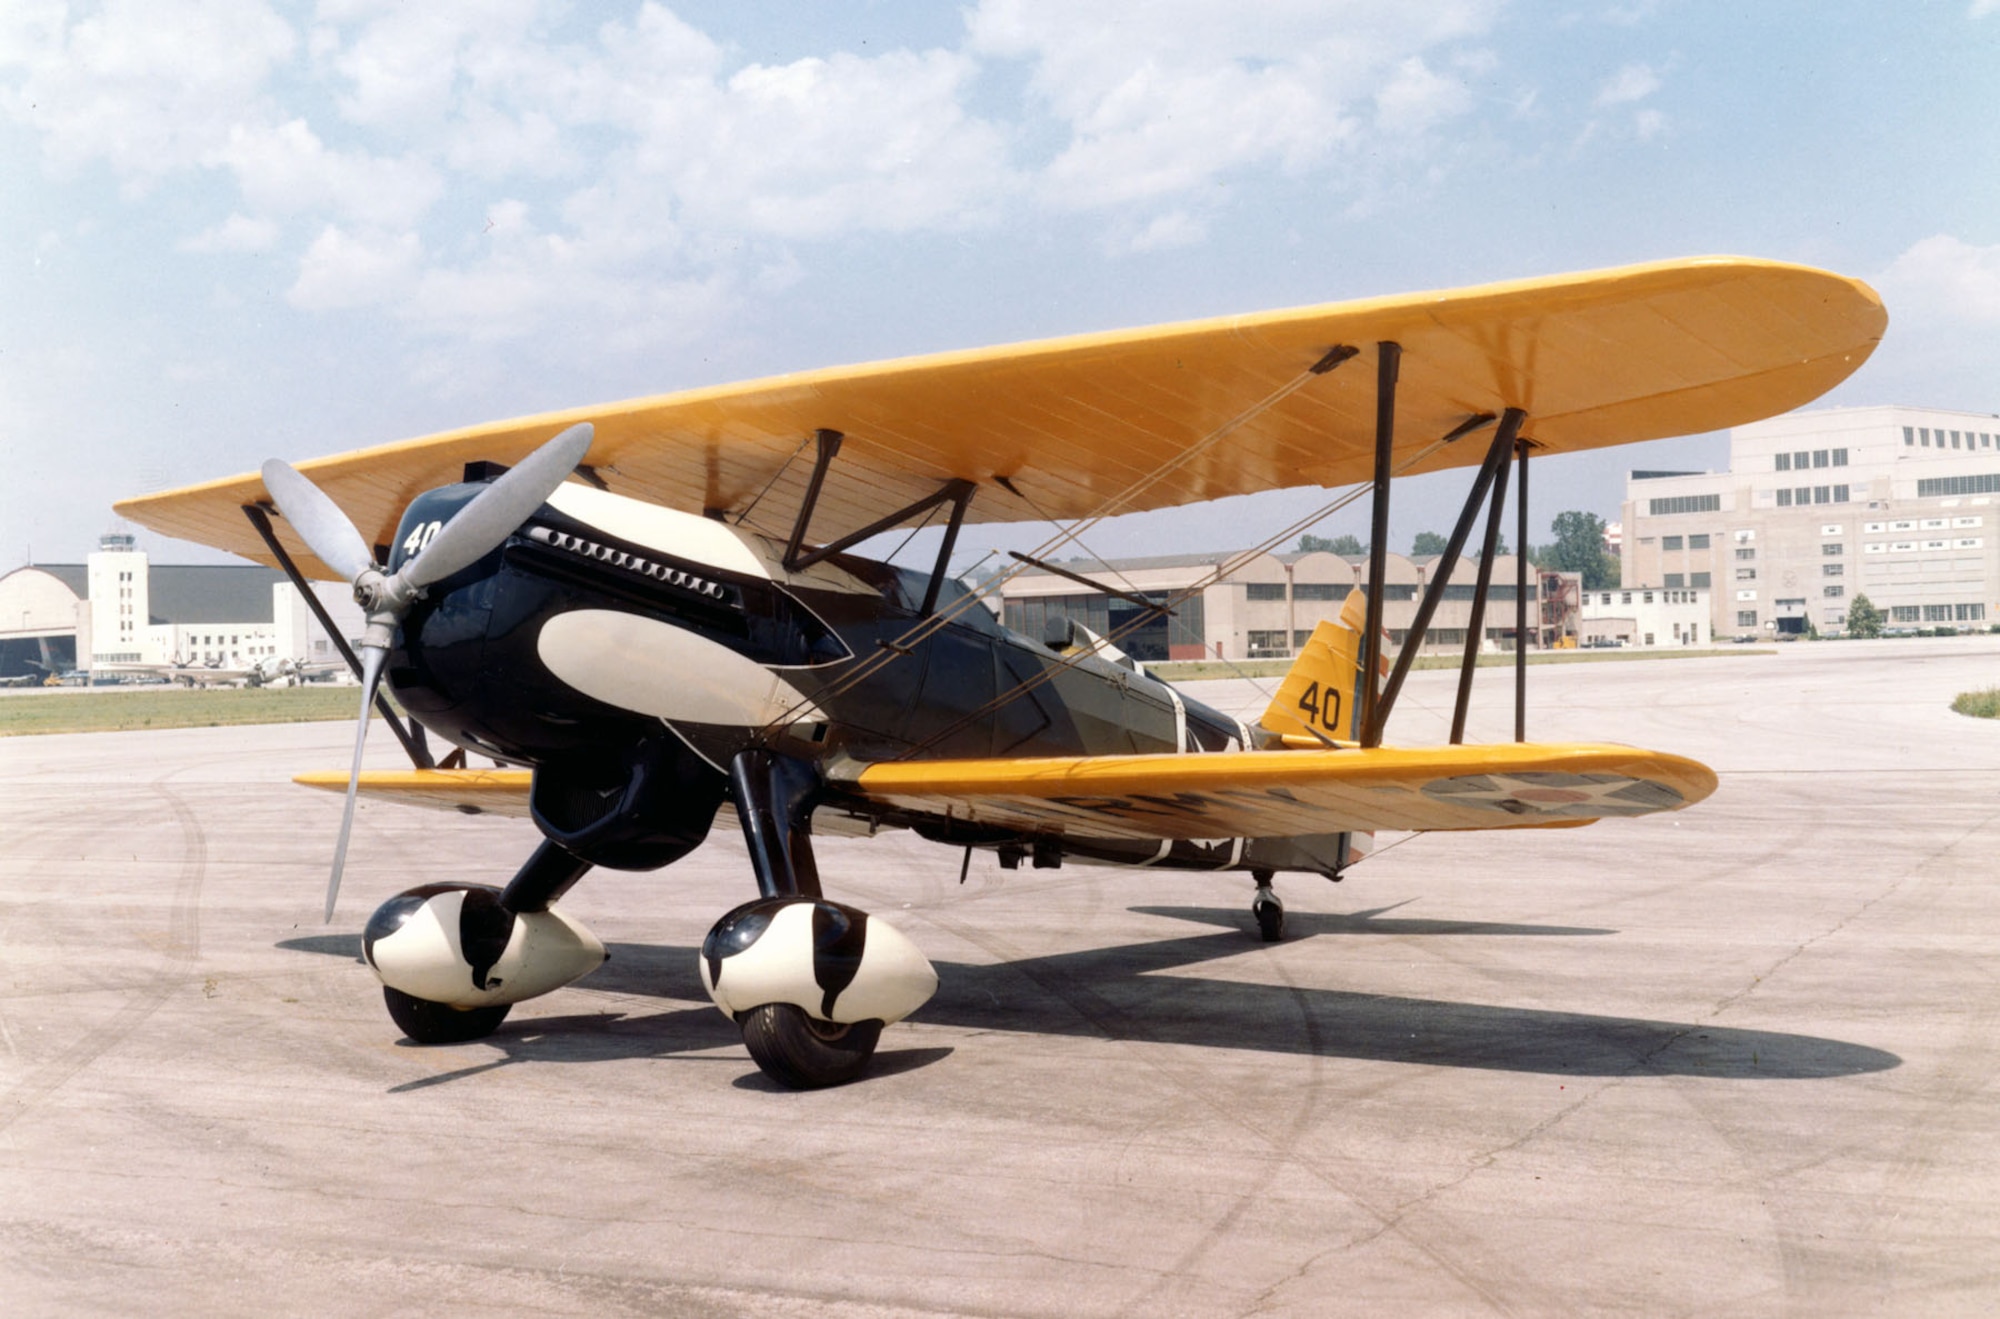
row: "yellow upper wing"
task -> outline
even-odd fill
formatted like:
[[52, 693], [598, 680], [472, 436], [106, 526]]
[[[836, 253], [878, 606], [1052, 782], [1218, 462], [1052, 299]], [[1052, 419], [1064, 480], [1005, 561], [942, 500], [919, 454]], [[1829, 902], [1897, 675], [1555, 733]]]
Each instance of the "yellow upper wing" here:
[[[777, 536], [788, 531], [811, 469], [810, 436], [825, 427], [847, 437], [814, 521], [814, 540], [828, 542], [960, 477], [979, 482], [970, 521], [1036, 520], [1158, 508], [1271, 489], [1364, 481], [1371, 473], [1377, 341], [1403, 345], [1398, 407], [1398, 462], [1477, 413], [1524, 408], [1528, 434], [1547, 451], [1565, 452], [1728, 427], [1805, 404], [1847, 376], [1870, 354], [1887, 324], [1881, 301], [1865, 284], [1804, 266], [1717, 256], [1163, 326], [815, 371], [494, 423], [297, 464], [377, 543], [388, 543], [403, 507], [422, 490], [458, 480], [468, 460], [510, 462], [573, 421], [597, 426], [588, 460], [611, 490], [690, 511], [726, 510]], [[249, 474], [121, 502], [118, 513], [156, 531], [271, 562], [239, 509], [268, 496], [256, 474]], [[1361, 348], [1359, 357], [1299, 388], [1160, 480], [1133, 486], [1301, 374], [1338, 344]], [[1478, 462], [1483, 443], [1452, 444], [1415, 471]], [[310, 573], [330, 575], [280, 523], [279, 532]]]
[[1710, 795], [1717, 783], [1712, 771], [1695, 761], [1660, 753], [1606, 744], [1502, 744], [1479, 746], [1243, 752], [856, 764], [833, 770], [834, 783], [887, 805], [1001, 827], [1095, 838], [1133, 839], [1301, 836], [1345, 831], [1487, 829], [1539, 824], [1571, 824], [1678, 809]]

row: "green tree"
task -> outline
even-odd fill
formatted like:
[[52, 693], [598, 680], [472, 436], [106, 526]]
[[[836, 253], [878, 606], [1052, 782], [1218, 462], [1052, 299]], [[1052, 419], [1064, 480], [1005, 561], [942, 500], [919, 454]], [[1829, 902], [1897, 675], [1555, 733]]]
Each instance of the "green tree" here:
[[1557, 514], [1551, 526], [1556, 539], [1543, 549], [1541, 567], [1582, 574], [1582, 587], [1588, 591], [1619, 586], [1620, 567], [1617, 559], [1607, 552], [1605, 545], [1605, 523], [1596, 514], [1571, 509]]
[[1319, 551], [1350, 557], [1359, 557], [1367, 553], [1366, 546], [1353, 534], [1343, 534], [1329, 539], [1307, 533], [1301, 537], [1298, 547], [1300, 553]]
[[1857, 594], [1851, 603], [1846, 618], [1845, 629], [1849, 636], [1860, 638], [1875, 638], [1881, 635], [1884, 619], [1881, 610], [1872, 604], [1865, 594]]
[[1418, 532], [1413, 541], [1412, 552], [1413, 556], [1427, 556], [1442, 555], [1448, 547], [1447, 537], [1431, 531]]

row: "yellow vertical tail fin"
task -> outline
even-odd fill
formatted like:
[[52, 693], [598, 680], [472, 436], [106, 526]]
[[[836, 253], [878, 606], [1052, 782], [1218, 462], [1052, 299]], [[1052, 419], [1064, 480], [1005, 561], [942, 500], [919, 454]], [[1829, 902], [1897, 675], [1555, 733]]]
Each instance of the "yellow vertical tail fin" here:
[[1362, 668], [1362, 631], [1365, 624], [1366, 596], [1358, 590], [1350, 592], [1337, 620], [1321, 620], [1301, 651], [1260, 721], [1265, 729], [1286, 737], [1314, 739], [1318, 743], [1353, 743], [1359, 740], [1360, 679]]

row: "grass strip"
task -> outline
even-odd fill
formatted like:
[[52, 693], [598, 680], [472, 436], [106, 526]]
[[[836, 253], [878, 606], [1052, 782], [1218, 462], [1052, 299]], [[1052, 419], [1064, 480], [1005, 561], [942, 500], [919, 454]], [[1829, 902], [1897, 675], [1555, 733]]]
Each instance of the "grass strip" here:
[[1980, 718], [2000, 718], [2000, 686], [1981, 690], [1961, 693], [1952, 702], [1951, 708], [1959, 714]]
[[189, 689], [176, 687], [69, 688], [0, 692], [0, 736], [119, 731], [350, 720], [357, 715], [360, 696], [356, 686], [310, 685], [296, 688]]

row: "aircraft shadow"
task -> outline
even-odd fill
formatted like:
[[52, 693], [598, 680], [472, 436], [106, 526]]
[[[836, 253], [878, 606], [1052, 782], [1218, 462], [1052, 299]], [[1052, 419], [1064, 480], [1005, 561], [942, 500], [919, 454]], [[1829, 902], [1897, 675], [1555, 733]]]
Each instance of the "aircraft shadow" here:
[[[1229, 927], [1223, 931], [983, 965], [939, 963], [940, 992], [914, 1019], [964, 1029], [1076, 1036], [1559, 1076], [1684, 1076], [1726, 1079], [1822, 1079], [1888, 1070], [1902, 1063], [1893, 1052], [1821, 1037], [1693, 1023], [1165, 974], [1257, 951], [1245, 912], [1218, 908], [1134, 908]], [[729, 1023], [707, 1006], [651, 1016], [587, 1015], [509, 1023], [486, 1042], [525, 1059], [588, 1061], [714, 1049], [737, 1038]], [[692, 947], [615, 943], [611, 961], [580, 986], [605, 992], [684, 1000], [705, 998]], [[1345, 916], [1293, 913], [1288, 920], [1288, 940], [1332, 934], [1604, 934], [1589, 928], [1381, 919], [1368, 912]], [[278, 945], [300, 951], [359, 957], [358, 936], [313, 936]]]
[[[1363, 934], [1381, 936], [1491, 935], [1584, 937], [1613, 935], [1619, 932], [1608, 928], [1403, 918], [1383, 919], [1383, 914], [1406, 904], [1349, 913], [1325, 913], [1288, 911], [1286, 918], [1287, 939], [1332, 934]], [[1246, 904], [1234, 907], [1139, 906], [1126, 908], [1132, 913], [1181, 919], [1254, 934], [1256, 926]]]

